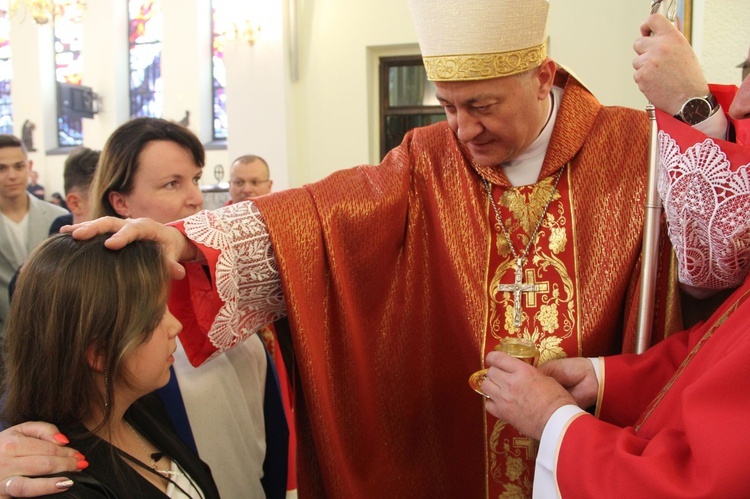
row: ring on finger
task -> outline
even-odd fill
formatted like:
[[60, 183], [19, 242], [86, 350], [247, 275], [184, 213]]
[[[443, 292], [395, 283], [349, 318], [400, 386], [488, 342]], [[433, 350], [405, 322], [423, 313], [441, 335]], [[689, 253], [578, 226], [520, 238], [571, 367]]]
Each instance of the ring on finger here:
[[15, 475], [8, 478], [5, 482], [4, 489], [5, 493], [9, 496], [11, 496], [11, 494], [9, 490], [9, 488], [12, 482], [17, 478], [18, 478], [18, 475]]

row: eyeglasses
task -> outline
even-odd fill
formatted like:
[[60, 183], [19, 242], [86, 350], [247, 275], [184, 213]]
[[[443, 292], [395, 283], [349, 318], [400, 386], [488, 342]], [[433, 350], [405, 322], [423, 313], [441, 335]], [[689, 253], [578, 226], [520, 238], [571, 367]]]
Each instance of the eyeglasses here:
[[237, 179], [230, 182], [235, 187], [240, 188], [247, 184], [253, 187], [257, 187], [266, 183], [270, 181], [270, 179], [261, 180], [257, 179], [253, 179], [245, 181], [243, 180]]

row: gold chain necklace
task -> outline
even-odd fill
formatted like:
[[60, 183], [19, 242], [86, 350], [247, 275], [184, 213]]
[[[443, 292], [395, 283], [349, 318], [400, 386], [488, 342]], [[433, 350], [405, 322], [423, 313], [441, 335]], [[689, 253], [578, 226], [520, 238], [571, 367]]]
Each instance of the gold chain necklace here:
[[556, 176], [551, 194], [533, 231], [529, 238], [528, 243], [519, 256], [514, 247], [510, 236], [503, 222], [498, 208], [492, 195], [492, 191], [489, 181], [480, 175], [482, 181], [486, 190], [491, 205], [494, 211], [497, 222], [514, 258], [515, 274], [515, 280], [513, 284], [499, 284], [497, 288], [497, 292], [512, 292], [514, 296], [513, 300], [514, 314], [514, 329], [520, 328], [521, 324], [521, 293], [538, 292], [540, 287], [536, 284], [523, 283], [523, 264], [542, 224], [551, 203], [557, 190], [557, 187], [566, 165], [564, 165], [560, 170]]
[[150, 461], [150, 467], [160, 475], [163, 477], [168, 479], [171, 477], [182, 475], [179, 471], [163, 470], [158, 468], [157, 463], [164, 455], [162, 452], [151, 453], [148, 449], [140, 435], [128, 421], [124, 421], [125, 424], [130, 430], [136, 438], [139, 444]]

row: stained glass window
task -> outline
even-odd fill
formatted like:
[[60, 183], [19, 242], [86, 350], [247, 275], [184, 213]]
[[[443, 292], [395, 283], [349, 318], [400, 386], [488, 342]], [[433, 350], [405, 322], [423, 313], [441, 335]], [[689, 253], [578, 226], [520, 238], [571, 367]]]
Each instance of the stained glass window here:
[[[83, 6], [79, 5], [78, 0], [55, 0], [56, 8], [54, 23], [56, 82], [65, 85], [82, 85], [83, 61], [81, 50], [83, 26], [81, 20]], [[83, 144], [82, 117], [61, 107], [61, 98], [58, 94], [58, 143], [59, 147], [78, 146]]]
[[224, 62], [225, 37], [220, 35], [232, 28], [232, 12], [230, 5], [234, 0], [212, 0], [212, 68], [213, 75], [212, 80], [213, 140], [226, 140], [228, 131], [226, 101], [226, 68]]
[[162, 49], [163, 29], [161, 0], [129, 0], [129, 51], [130, 73], [130, 117], [163, 117], [164, 96], [160, 62]]
[[0, 133], [5, 134], [13, 134], [13, 128], [11, 98], [11, 83], [12, 73], [10, 43], [10, 23], [8, 14], [9, 0], [0, 0]]

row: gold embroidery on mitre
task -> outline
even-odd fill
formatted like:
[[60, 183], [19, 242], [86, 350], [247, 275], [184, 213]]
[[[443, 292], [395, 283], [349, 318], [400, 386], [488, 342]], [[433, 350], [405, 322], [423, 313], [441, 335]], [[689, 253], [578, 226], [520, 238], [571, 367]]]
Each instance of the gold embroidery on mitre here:
[[428, 80], [435, 81], [446, 81], [477, 80], [508, 76], [521, 73], [539, 66], [546, 58], [546, 42], [538, 46], [506, 52], [481, 54], [434, 56], [424, 56], [423, 60]]

